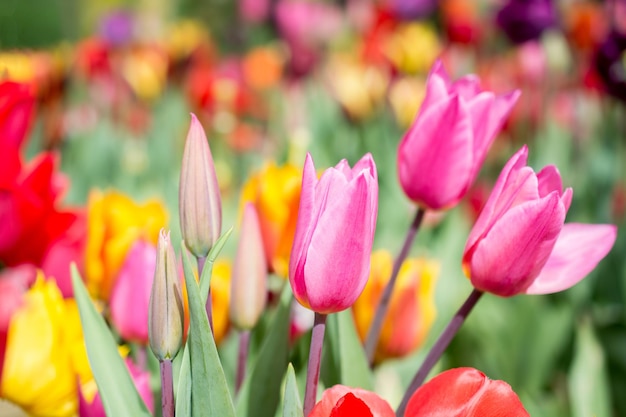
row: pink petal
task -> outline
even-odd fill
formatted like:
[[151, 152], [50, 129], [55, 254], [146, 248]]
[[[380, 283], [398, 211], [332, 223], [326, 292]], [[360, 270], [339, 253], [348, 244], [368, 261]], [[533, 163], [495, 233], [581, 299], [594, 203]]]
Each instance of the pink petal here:
[[426, 86], [427, 86], [426, 94], [417, 117], [419, 117], [433, 106], [438, 103], [449, 98], [450, 94], [449, 87], [451, 83], [443, 65], [440, 59], [433, 64], [428, 77]]
[[570, 288], [581, 280], [594, 269], [599, 262], [606, 256], [613, 246], [616, 238], [617, 228], [613, 225], [596, 225], [571, 223], [564, 226], [552, 252], [547, 262], [539, 275], [525, 292], [529, 294], [545, 294], [557, 292]]
[[537, 174], [539, 190], [539, 195], [543, 197], [554, 191], [562, 193], [563, 189], [561, 177], [559, 172], [556, 166], [552, 165], [549, 165], [545, 167]]
[[457, 97], [436, 104], [421, 117], [419, 117], [400, 143], [398, 154], [398, 167], [400, 181], [405, 192], [410, 199], [431, 209], [440, 209], [455, 204], [468, 188], [473, 163], [472, 142], [468, 138], [472, 136], [470, 119], [465, 104]]
[[324, 313], [338, 312], [347, 308], [354, 303], [364, 288], [369, 272], [369, 259], [373, 239], [370, 222], [371, 206], [368, 195], [368, 189], [371, 185], [365, 176], [360, 176], [346, 188], [329, 197], [329, 204], [317, 223], [308, 250], [304, 274], [309, 304], [314, 311]]
[[502, 296], [511, 296], [525, 291], [539, 273], [550, 255], [564, 222], [565, 212], [556, 192], [546, 197], [517, 206], [505, 213], [494, 225], [484, 238], [477, 245], [469, 260], [471, 282], [477, 289]]
[[450, 94], [457, 94], [466, 101], [468, 101], [472, 99], [476, 96], [481, 93], [480, 79], [475, 74], [470, 74], [462, 77], [450, 85], [449, 90]]

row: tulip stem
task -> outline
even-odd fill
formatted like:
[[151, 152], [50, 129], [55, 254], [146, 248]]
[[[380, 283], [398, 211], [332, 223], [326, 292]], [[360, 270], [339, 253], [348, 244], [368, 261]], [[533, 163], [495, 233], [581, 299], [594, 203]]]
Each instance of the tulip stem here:
[[[212, 333], [214, 333], [213, 327], [212, 306], [211, 291], [209, 285], [209, 291], [205, 307], [210, 328]], [[198, 274], [199, 280], [202, 275], [206, 260], [206, 257], [198, 257], [197, 260], [198, 270]]]
[[426, 210], [419, 206], [414, 219], [407, 232], [404, 243], [400, 252], [394, 262], [391, 276], [382, 294], [365, 342], [365, 352], [370, 365], [373, 364], [376, 347], [378, 343], [384, 319], [388, 311], [392, 293], [396, 282], [401, 265], [407, 257], [411, 246], [418, 232]]
[[307, 376], [303, 409], [304, 413], [304, 416], [308, 416], [315, 405], [319, 378], [322, 351], [325, 329], [327, 315], [315, 312], [314, 325], [312, 331], [312, 336], [307, 371]]
[[413, 393], [422, 385], [428, 375], [458, 331], [471, 311], [483, 294], [483, 293], [475, 288], [451, 320], [431, 349], [425, 359], [412, 381], [403, 398], [396, 412], [397, 417], [403, 417], [408, 402]]
[[172, 363], [170, 359], [166, 359], [160, 362], [161, 390], [162, 413], [162, 417], [174, 417], [175, 415], [173, 384]]
[[246, 371], [246, 367], [249, 347], [250, 335], [250, 330], [245, 330], [240, 333], [239, 344], [238, 359], [236, 377], [235, 393], [239, 392], [240, 389], [245, 377]]

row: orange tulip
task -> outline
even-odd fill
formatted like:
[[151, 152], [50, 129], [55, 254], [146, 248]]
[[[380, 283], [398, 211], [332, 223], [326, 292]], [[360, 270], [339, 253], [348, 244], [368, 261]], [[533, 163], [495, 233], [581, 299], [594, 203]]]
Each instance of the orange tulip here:
[[155, 200], [150, 200], [143, 204], [138, 204], [122, 193], [115, 191], [102, 192], [98, 190], [93, 190], [89, 197], [88, 208], [88, 230], [87, 245], [85, 253], [85, 271], [87, 288], [94, 297], [104, 300], [108, 300], [114, 283], [128, 252], [133, 244], [141, 238], [156, 245], [160, 229], [167, 224], [167, 213], [162, 203]]
[[[440, 265], [435, 261], [423, 259], [407, 259], [400, 269], [397, 281], [392, 294], [389, 310], [385, 318], [375, 357], [377, 362], [386, 358], [406, 356], [422, 345], [434, 321], [436, 314], [436, 310], [434, 302], [434, 291]], [[380, 250], [372, 254], [369, 280], [362, 294], [353, 306], [353, 313], [360, 338], [365, 340], [383, 291], [390, 278], [392, 270], [392, 258], [388, 251]]]
[[287, 277], [288, 271], [289, 258], [294, 237], [300, 196], [302, 171], [289, 163], [279, 167], [273, 163], [269, 163], [257, 173], [251, 177], [244, 187], [242, 193], [242, 204], [249, 202], [254, 204], [258, 213], [259, 217], [264, 248], [267, 259], [269, 269], [283, 277]]

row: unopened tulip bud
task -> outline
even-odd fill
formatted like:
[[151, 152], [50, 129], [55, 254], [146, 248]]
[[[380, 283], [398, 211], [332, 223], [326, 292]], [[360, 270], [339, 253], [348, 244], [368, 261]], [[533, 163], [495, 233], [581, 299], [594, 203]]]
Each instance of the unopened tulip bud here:
[[220, 192], [212, 156], [205, 133], [200, 123], [193, 113], [192, 118], [184, 150], [179, 189], [179, 206], [181, 230], [186, 246], [197, 257], [206, 257], [209, 251], [221, 234], [222, 213]]
[[263, 248], [263, 243], [257, 211], [252, 203], [247, 203], [244, 209], [239, 243], [233, 268], [230, 313], [231, 322], [238, 328], [249, 331], [257, 322], [265, 307], [267, 293], [267, 265]]
[[182, 295], [177, 270], [175, 254], [171, 243], [169, 234], [162, 229], [160, 233], [157, 249], [157, 257], [154, 280], [151, 293], [149, 307], [149, 335], [150, 347], [157, 358], [161, 361], [174, 358], [182, 345], [184, 313]]

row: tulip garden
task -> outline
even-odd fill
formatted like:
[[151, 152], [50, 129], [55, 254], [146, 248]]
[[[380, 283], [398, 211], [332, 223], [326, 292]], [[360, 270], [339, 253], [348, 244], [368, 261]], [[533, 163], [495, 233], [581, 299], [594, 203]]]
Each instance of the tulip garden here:
[[0, 416], [71, 417], [243, 417], [626, 416], [626, 241], [621, 230], [626, 217], [626, 0], [397, 0], [77, 1], [22, 2], [7, 0], [0, 7]]

